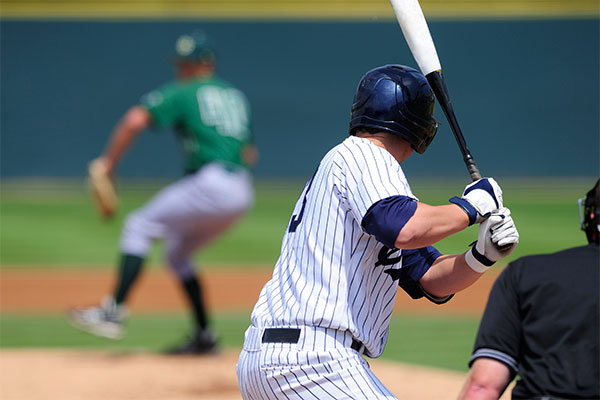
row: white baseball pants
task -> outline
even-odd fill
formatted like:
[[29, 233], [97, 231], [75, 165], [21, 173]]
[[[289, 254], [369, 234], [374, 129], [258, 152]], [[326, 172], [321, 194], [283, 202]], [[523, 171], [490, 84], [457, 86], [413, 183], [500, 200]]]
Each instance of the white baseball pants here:
[[207, 165], [195, 173], [184, 177], [163, 189], [141, 208], [133, 212], [127, 217], [121, 236], [121, 251], [126, 254], [137, 255], [143, 257], [148, 254], [154, 241], [159, 238], [165, 240], [167, 261], [179, 277], [184, 279], [194, 274], [194, 270], [191, 264], [192, 253], [209, 242], [223, 232], [239, 219], [251, 206], [254, 200], [254, 195], [251, 176], [247, 171], [240, 169], [232, 171], [219, 163], [213, 163]]
[[397, 399], [379, 380], [371, 371], [368, 364], [357, 351], [350, 348], [352, 337], [349, 332], [342, 332], [330, 329], [311, 327], [302, 327], [300, 337], [297, 343], [262, 343], [264, 329], [250, 326], [246, 332], [244, 345], [237, 366], [238, 384], [244, 400], [277, 400], [281, 399], [300, 400], [310, 399], [319, 400], [370, 399]]

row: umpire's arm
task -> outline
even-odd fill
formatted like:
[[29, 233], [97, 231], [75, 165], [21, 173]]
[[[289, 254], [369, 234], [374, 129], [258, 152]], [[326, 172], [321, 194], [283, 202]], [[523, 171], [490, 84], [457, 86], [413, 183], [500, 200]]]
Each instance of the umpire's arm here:
[[504, 364], [494, 359], [484, 358], [478, 358], [473, 363], [464, 385], [459, 395], [459, 400], [495, 400], [499, 399], [512, 379], [511, 373], [508, 367]]
[[459, 400], [490, 399], [498, 399], [518, 372], [518, 362], [520, 355], [522, 333], [518, 289], [518, 284], [514, 274], [515, 270], [513, 264], [509, 264], [496, 280], [492, 288], [478, 331], [474, 347], [474, 351], [469, 364], [471, 369], [459, 396]]

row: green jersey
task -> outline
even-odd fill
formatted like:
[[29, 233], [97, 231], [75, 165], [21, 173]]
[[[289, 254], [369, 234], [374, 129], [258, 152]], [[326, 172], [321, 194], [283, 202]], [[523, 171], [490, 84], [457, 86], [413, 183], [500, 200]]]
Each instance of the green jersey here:
[[248, 102], [244, 94], [226, 81], [214, 77], [206, 79], [196, 79], [172, 82], [143, 96], [140, 103], [151, 113], [153, 126], [160, 128], [173, 127], [181, 144], [184, 155], [184, 166], [186, 171], [194, 171], [211, 162], [220, 161], [229, 165], [243, 166], [241, 155], [243, 146], [251, 140], [251, 118]]

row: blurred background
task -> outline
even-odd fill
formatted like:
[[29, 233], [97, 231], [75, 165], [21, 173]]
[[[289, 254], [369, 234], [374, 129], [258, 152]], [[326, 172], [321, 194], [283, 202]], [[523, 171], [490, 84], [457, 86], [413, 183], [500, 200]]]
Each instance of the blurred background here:
[[[308, 177], [324, 153], [347, 135], [349, 109], [358, 81], [367, 70], [389, 62], [417, 66], [405, 42], [389, 2], [384, 0], [340, 1], [94, 1], [21, 1], [2, 1], [1, 52], [2, 178], [29, 177], [83, 177], [86, 163], [103, 149], [108, 134], [122, 113], [144, 93], [170, 80], [174, 72], [169, 60], [175, 39], [182, 33], [199, 27], [212, 36], [218, 51], [220, 73], [248, 94], [254, 114], [256, 140], [263, 153], [256, 171], [258, 177]], [[477, 164], [485, 174], [497, 176], [594, 176], [598, 169], [598, 101], [599, 71], [597, 2], [593, 1], [422, 1], [457, 115]], [[175, 177], [180, 175], [178, 150], [171, 135], [145, 135], [123, 163], [119, 173], [124, 177]], [[462, 161], [442, 112], [437, 111], [442, 127], [435, 142], [424, 157], [413, 157], [406, 166], [408, 176], [464, 176]]]
[[[0, 5], [0, 348], [61, 347], [158, 349], [173, 338], [173, 326], [183, 333], [187, 322], [182, 302], [177, 312], [165, 305], [175, 286], [148, 294], [159, 300], [132, 319], [129, 337], [118, 345], [71, 331], [62, 318], [63, 307], [76, 302], [97, 300], [101, 292], [68, 290], [86, 285], [85, 271], [102, 272], [107, 278], [94, 277], [109, 291], [122, 219], [126, 213], [145, 202], [158, 187], [181, 176], [179, 148], [168, 130], [144, 133], [119, 166], [117, 180], [122, 206], [116, 220], [106, 223], [96, 219], [84, 182], [87, 163], [100, 154], [116, 121], [139, 97], [173, 78], [170, 57], [176, 37], [199, 27], [211, 36], [217, 48], [219, 74], [247, 93], [253, 113], [255, 138], [261, 154], [256, 170], [257, 199], [255, 208], [240, 225], [197, 257], [210, 278], [229, 270], [231, 283], [239, 270], [257, 274], [259, 280], [242, 304], [220, 309], [215, 291], [227, 291], [227, 285], [213, 289], [214, 318], [226, 345], [235, 352], [240, 347], [250, 311], [279, 254], [281, 238], [297, 196], [323, 154], [346, 137], [351, 101], [359, 80], [367, 70], [391, 62], [417, 67], [387, 0], [264, 1], [143, 0], [105, 1], [1, 0]], [[498, 179], [521, 234], [521, 245], [507, 261], [529, 254], [554, 251], [586, 243], [579, 227], [576, 200], [592, 187], [599, 174], [599, 59], [599, 6], [596, 0], [422, 0], [422, 6], [434, 40], [457, 116], [481, 173]], [[399, 312], [391, 326], [411, 339], [409, 343], [391, 340], [384, 357], [464, 371], [486, 295], [482, 294], [474, 311], [457, 312], [462, 318], [448, 318], [441, 310], [424, 319]], [[403, 166], [415, 193], [427, 203], [442, 204], [462, 191], [469, 178], [448, 124], [439, 107], [435, 113], [442, 126], [426, 154], [413, 156]], [[462, 252], [477, 234], [469, 229], [438, 246], [443, 252]], [[151, 259], [151, 270], [163, 271], [159, 244]], [[428, 332], [446, 332], [446, 342], [434, 348]], [[23, 293], [31, 298], [43, 296], [26, 307], [18, 296]], [[142, 309], [144, 287], [135, 295]]]

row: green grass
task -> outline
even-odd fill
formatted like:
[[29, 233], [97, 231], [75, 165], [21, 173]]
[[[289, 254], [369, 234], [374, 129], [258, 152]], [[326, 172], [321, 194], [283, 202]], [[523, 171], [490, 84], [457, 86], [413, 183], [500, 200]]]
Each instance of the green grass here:
[[[117, 217], [111, 221], [100, 221], [95, 214], [83, 184], [62, 184], [49, 182], [25, 183], [3, 182], [0, 200], [0, 262], [4, 265], [50, 264], [83, 267], [87, 264], [110, 265], [116, 260], [119, 236], [123, 220], [127, 213], [143, 204], [160, 186], [155, 184], [145, 185], [122, 184], [119, 188], [122, 206]], [[503, 182], [505, 204], [510, 207], [521, 236], [520, 244], [509, 260], [525, 255], [543, 252], [551, 252], [585, 243], [585, 237], [579, 229], [576, 200], [589, 189], [591, 179], [528, 179], [510, 180]], [[228, 263], [272, 265], [278, 257], [282, 237], [289, 220], [293, 206], [304, 182], [296, 181], [284, 184], [258, 183], [255, 207], [240, 223], [196, 257], [206, 264]], [[447, 204], [448, 197], [461, 193], [463, 182], [441, 182], [429, 180], [417, 180], [412, 189], [420, 200], [432, 204]], [[463, 251], [476, 237], [476, 228], [472, 227], [440, 242], [437, 246], [444, 254]], [[152, 263], [162, 262], [159, 243], [149, 258]]]
[[[103, 221], [96, 217], [89, 197], [82, 185], [32, 184], [3, 184], [0, 202], [0, 261], [4, 264], [49, 264], [70, 264], [82, 268], [87, 264], [111, 264], [117, 257], [118, 242], [123, 221], [128, 212], [144, 204], [160, 187], [156, 185], [132, 185], [120, 187], [121, 207], [118, 214], [113, 220]], [[284, 185], [268, 184], [260, 186], [257, 192], [255, 207], [243, 220], [223, 237], [209, 246], [199, 257], [203, 263], [274, 263], [278, 257], [283, 233], [297, 197], [302, 188], [302, 183]], [[161, 262], [160, 242], [149, 257], [150, 262]]]
[[382, 358], [391, 360], [461, 371], [468, 371], [467, 363], [472, 352], [473, 346], [479, 323], [479, 317], [437, 316], [421, 316], [395, 315], [390, 324], [390, 330], [387, 344]]
[[[27, 315], [13, 314], [0, 314], [0, 348], [32, 348], [36, 347], [75, 348], [85, 350], [99, 349], [118, 352], [142, 351], [157, 352], [179, 343], [190, 329], [189, 320], [185, 314], [158, 315], [138, 314], [132, 316], [128, 322], [126, 336], [121, 342], [98, 338], [76, 330], [70, 327], [63, 316], [54, 314]], [[463, 371], [467, 370], [467, 363], [477, 329], [478, 319], [474, 317], [438, 317], [434, 318], [401, 315], [393, 317], [387, 346], [382, 359], [418, 364]], [[239, 350], [243, 342], [243, 334], [250, 323], [249, 312], [223, 313], [214, 316], [214, 325], [220, 336], [220, 342], [226, 348]]]
[[[116, 219], [107, 223], [98, 220], [82, 184], [77, 185], [47, 182], [3, 182], [0, 197], [0, 260], [2, 268], [13, 267], [21, 268], [34, 264], [38, 267], [110, 268], [117, 257], [118, 240], [123, 219], [128, 212], [141, 205], [158, 189], [158, 185], [120, 185], [122, 207]], [[508, 261], [524, 255], [556, 251], [585, 243], [585, 235], [580, 231], [576, 201], [592, 186], [593, 179], [536, 179], [500, 180], [504, 191], [505, 204], [511, 209], [521, 236], [520, 244]], [[119, 342], [98, 339], [72, 329], [61, 315], [25, 315], [0, 313], [0, 347], [72, 347], [84, 349], [105, 349], [117, 351], [158, 351], [181, 340], [189, 329], [189, 320], [185, 314], [165, 315], [135, 315], [129, 320], [127, 338]], [[264, 182], [258, 184], [256, 205], [240, 224], [197, 256], [209, 267], [225, 263], [247, 268], [259, 266], [269, 268], [278, 257], [282, 237], [290, 217], [291, 211], [304, 183], [296, 181], [282, 185]], [[392, 318], [387, 348], [382, 357], [387, 359], [465, 371], [479, 320], [475, 317], [419, 317], [403, 315]], [[249, 323], [249, 312], [214, 314], [214, 322], [224, 346], [238, 350], [243, 340], [243, 333]], [[447, 203], [448, 198], [461, 192], [464, 182], [445, 182], [422, 180], [413, 185], [413, 192], [423, 201], [434, 205]], [[471, 228], [444, 240], [436, 246], [444, 253], [462, 252], [476, 237], [476, 227]], [[161, 247], [157, 246], [150, 257], [150, 262], [156, 264], [161, 261]]]
[[[587, 191], [593, 186], [594, 179], [576, 178], [566, 179], [538, 178], [532, 179], [522, 178], [518, 179], [497, 179], [502, 184], [504, 204], [511, 209], [512, 215], [520, 235], [520, 242], [516, 250], [506, 261], [513, 260], [524, 255], [552, 252], [575, 246], [583, 245], [587, 243], [585, 235], [579, 228], [579, 217], [577, 203], [577, 199], [584, 196]], [[454, 182], [446, 183], [439, 183], [434, 181], [412, 188], [416, 195], [423, 201], [434, 205], [447, 203], [448, 193], [453, 194], [460, 185]], [[473, 226], [440, 242], [435, 246], [443, 253], [454, 253], [466, 248], [466, 245], [475, 240], [477, 235], [477, 228]]]
[[[191, 328], [191, 321], [187, 314], [181, 313], [155, 315], [145, 314], [134, 314], [127, 322], [127, 333], [122, 340], [116, 341], [96, 337], [72, 328], [63, 315], [49, 314], [0, 314], [0, 347], [5, 348], [60, 347], [91, 349], [108, 349], [112, 350], [141, 349], [148, 351], [160, 351], [185, 339]], [[224, 347], [239, 348], [243, 341], [243, 334], [250, 322], [250, 311], [242, 313], [224, 313], [215, 315], [213, 323], [220, 336], [220, 340]]]

